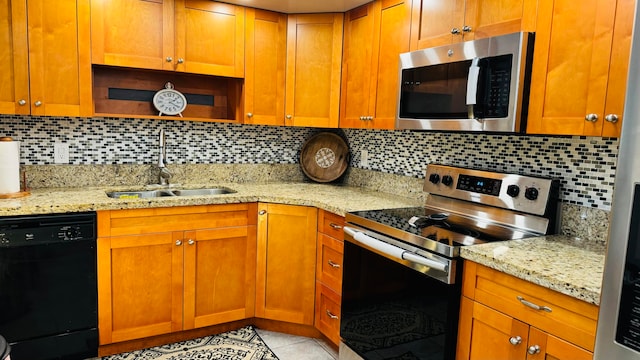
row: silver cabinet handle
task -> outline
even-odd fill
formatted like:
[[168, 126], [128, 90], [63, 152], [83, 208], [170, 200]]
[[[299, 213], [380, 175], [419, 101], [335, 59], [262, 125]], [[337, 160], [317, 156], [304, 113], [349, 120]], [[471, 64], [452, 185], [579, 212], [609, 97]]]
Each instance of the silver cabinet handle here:
[[514, 336], [516, 337], [511, 337], [509, 340], [510, 343], [515, 346], [521, 344], [522, 340], [523, 339], [519, 336]]
[[540, 353], [541, 350], [539, 345], [533, 345], [528, 348], [527, 352], [532, 355]]
[[460, 34], [460, 29], [459, 29], [455, 27], [451, 29], [451, 34], [455, 35]]
[[22, 99], [18, 101], [18, 103], [21, 107], [22, 106], [26, 105], [26, 100]]
[[265, 210], [260, 210], [259, 213], [259, 215], [263, 215], [266, 214], [267, 211]]
[[339, 225], [334, 223], [330, 223], [330, 225], [329, 226], [334, 229], [342, 229], [342, 226]]
[[42, 102], [38, 100], [39, 101], [35, 101], [34, 105], [37, 107], [41, 106], [42, 104]]
[[527, 301], [527, 300], [520, 296], [517, 296], [517, 299], [524, 305], [534, 309], [548, 312], [552, 312], [552, 309], [546, 306], [540, 306], [531, 302]]
[[470, 32], [471, 32], [472, 28], [470, 26], [466, 25], [465, 24], [462, 28], [462, 31], [467, 33]]
[[183, 58], [179, 58], [177, 62], [179, 63], [177, 64], [181, 64], [184, 63], [184, 59]]
[[585, 120], [592, 122], [596, 122], [598, 119], [598, 115], [594, 113], [592, 113], [585, 116]]
[[247, 112], [247, 117], [250, 118], [254, 117], [253, 116], [253, 113], [249, 112], [248, 114]]
[[286, 115], [286, 119], [292, 119], [292, 115], [288, 114]]
[[328, 263], [331, 267], [336, 268], [340, 268], [340, 265], [336, 263], [331, 260], [328, 260]]
[[339, 317], [330, 312], [327, 308], [326, 313], [331, 319], [337, 320]]
[[169, 56], [167, 57], [166, 58], [166, 62], [172, 62], [173, 60], [173, 58]]
[[182, 245], [182, 241], [180, 240], [176, 240], [175, 245], [178, 246]]
[[194, 245], [195, 243], [196, 242], [192, 239], [189, 239], [188, 242], [189, 245]]
[[605, 116], [605, 120], [612, 123], [617, 123], [619, 119], [619, 118], [617, 114], [609, 114]]

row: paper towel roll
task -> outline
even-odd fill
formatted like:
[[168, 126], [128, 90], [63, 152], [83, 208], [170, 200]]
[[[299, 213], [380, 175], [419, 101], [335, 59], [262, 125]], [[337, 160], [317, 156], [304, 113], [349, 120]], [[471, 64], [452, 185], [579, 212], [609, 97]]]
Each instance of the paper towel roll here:
[[0, 141], [0, 194], [11, 194], [20, 192], [20, 141]]

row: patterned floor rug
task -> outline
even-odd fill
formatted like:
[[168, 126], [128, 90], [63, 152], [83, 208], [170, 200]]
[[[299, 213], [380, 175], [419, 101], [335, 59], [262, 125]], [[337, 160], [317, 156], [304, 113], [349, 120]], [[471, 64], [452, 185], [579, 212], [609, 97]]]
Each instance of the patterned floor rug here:
[[247, 326], [240, 329], [231, 331], [217, 335], [204, 337], [142, 350], [102, 357], [101, 360], [224, 360], [278, 360], [274, 353], [270, 350], [255, 330], [253, 326]]

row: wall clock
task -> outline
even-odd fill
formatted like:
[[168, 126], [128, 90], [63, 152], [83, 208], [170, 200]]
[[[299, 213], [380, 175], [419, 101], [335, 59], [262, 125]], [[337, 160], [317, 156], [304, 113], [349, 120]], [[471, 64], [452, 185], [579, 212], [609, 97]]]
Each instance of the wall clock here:
[[166, 115], [178, 115], [182, 118], [182, 113], [187, 105], [186, 97], [180, 92], [176, 90], [171, 82], [167, 82], [164, 89], [159, 90], [153, 97], [153, 104], [159, 112], [159, 116]]

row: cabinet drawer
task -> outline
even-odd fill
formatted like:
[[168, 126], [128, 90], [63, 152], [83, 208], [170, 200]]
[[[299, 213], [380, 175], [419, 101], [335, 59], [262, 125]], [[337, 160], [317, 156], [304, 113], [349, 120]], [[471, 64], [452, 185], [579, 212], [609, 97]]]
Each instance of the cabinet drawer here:
[[339, 344], [340, 338], [340, 323], [341, 297], [330, 289], [319, 282], [316, 282], [316, 303], [315, 326], [321, 332], [330, 340], [335, 344]]
[[345, 221], [344, 222], [344, 217], [322, 210], [320, 210], [318, 220], [318, 231], [339, 240], [343, 240], [344, 236], [343, 229]]
[[[472, 262], [465, 262], [463, 294], [472, 299], [542, 330], [548, 333], [562, 338], [589, 351], [593, 351], [594, 347], [598, 312], [598, 307], [563, 294]], [[534, 309], [535, 305], [547, 308], [538, 310]]]
[[338, 294], [341, 294], [343, 255], [343, 249], [344, 245], [342, 241], [337, 240], [324, 234], [320, 233], [318, 235], [316, 271], [317, 276], [316, 279], [320, 281], [333, 290]]

